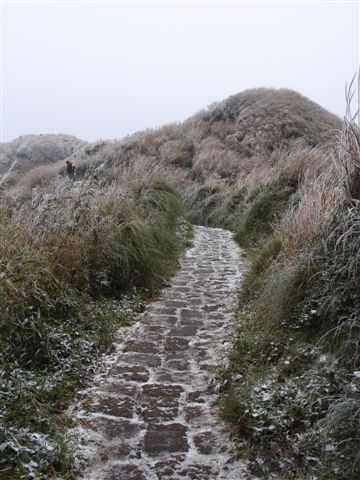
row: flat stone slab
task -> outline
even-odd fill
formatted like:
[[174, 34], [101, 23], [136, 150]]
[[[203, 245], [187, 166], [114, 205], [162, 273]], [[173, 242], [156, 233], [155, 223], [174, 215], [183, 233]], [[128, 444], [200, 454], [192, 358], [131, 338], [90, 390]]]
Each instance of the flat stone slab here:
[[186, 435], [187, 429], [184, 425], [177, 423], [171, 424], [159, 424], [151, 425], [145, 433], [144, 444], [145, 452], [151, 456], [164, 453], [181, 452], [186, 452], [189, 448]]
[[177, 374], [175, 373], [179, 371], [183, 372], [188, 370], [190, 365], [188, 360], [180, 359], [178, 360], [169, 360], [167, 363], [168, 368], [173, 370], [175, 375]]
[[126, 443], [115, 443], [117, 444], [106, 448], [106, 453], [105, 451], [104, 456], [105, 454], [107, 459], [117, 460], [121, 460], [126, 457], [130, 455], [132, 448], [130, 444]]
[[196, 320], [192, 318], [181, 318], [181, 325], [184, 326], [190, 325], [195, 327], [199, 327], [199, 328], [204, 326], [204, 322], [200, 320]]
[[175, 371], [172, 369], [164, 369], [156, 373], [156, 380], [158, 383], [171, 384], [178, 384], [183, 381], [187, 381], [189, 377], [189, 373], [186, 371]]
[[147, 480], [146, 476], [139, 467], [135, 464], [121, 464], [117, 465], [110, 467], [109, 471], [106, 475], [105, 480]]
[[146, 353], [130, 353], [132, 352], [128, 353], [123, 357], [124, 361], [130, 364], [134, 364], [141, 365], [148, 367], [157, 367], [161, 365], [161, 358], [159, 355], [155, 355]]
[[178, 321], [178, 317], [175, 315], [172, 316], [168, 315], [159, 315], [152, 313], [150, 314], [149, 314], [145, 321], [146, 324], [149, 324], [151, 322], [156, 322], [156, 324], [162, 327], [162, 331], [164, 331], [164, 328], [168, 327], [175, 326]]
[[165, 342], [164, 347], [165, 351], [172, 352], [187, 350], [189, 345], [189, 340], [185, 338], [179, 337], [168, 337]]
[[110, 377], [110, 381], [109, 381], [103, 386], [104, 391], [109, 393], [118, 395], [119, 397], [128, 396], [132, 397], [133, 398], [135, 397], [138, 391], [138, 386], [136, 385], [132, 385], [132, 384], [121, 381], [118, 382], [116, 378], [114, 379]]
[[128, 352], [149, 353], [158, 353], [158, 348], [156, 344], [152, 342], [144, 341], [139, 342], [133, 341], [135, 342], [130, 342], [126, 347], [125, 351]]
[[187, 337], [191, 337], [195, 336], [198, 330], [197, 326], [189, 325], [188, 325], [180, 327], [174, 328], [169, 332], [169, 336], [176, 336], [180, 337], [183, 336]]
[[177, 468], [183, 462], [186, 457], [185, 455], [167, 455], [166, 459], [160, 461], [155, 464], [155, 469], [158, 476], [161, 480], [168, 480], [173, 479]]
[[104, 414], [117, 417], [121, 417], [132, 418], [134, 411], [134, 402], [129, 398], [120, 398], [116, 399], [111, 397], [107, 398], [103, 398], [97, 403], [93, 404], [89, 406], [89, 410], [95, 412], [100, 412]]
[[197, 405], [195, 406], [187, 406], [184, 408], [184, 412], [185, 418], [187, 423], [195, 423], [200, 424], [200, 425], [206, 421], [206, 416], [207, 414], [202, 406]]
[[142, 391], [141, 401], [144, 406], [171, 407], [177, 407], [179, 404], [179, 399], [180, 395], [183, 391], [183, 387], [176, 385], [149, 384], [143, 386]]
[[158, 307], [152, 311], [152, 314], [159, 315], [172, 316], [176, 317], [177, 315], [177, 308], [179, 307], [167, 307], [163, 306], [165, 307]]
[[216, 479], [218, 474], [217, 468], [207, 465], [203, 465], [190, 465], [181, 470], [177, 473], [178, 477], [183, 477], [187, 480], [189, 479], [194, 480], [203, 480]]
[[188, 302], [186, 301], [171, 300], [169, 301], [165, 301], [164, 304], [165, 307], [170, 308], [176, 309], [179, 308], [184, 308], [188, 307]]
[[150, 374], [148, 369], [142, 365], [120, 365], [112, 368], [109, 373], [113, 376], [121, 379], [139, 382], [146, 382], [150, 379]]
[[209, 455], [217, 451], [217, 439], [212, 432], [202, 432], [193, 436], [193, 441], [197, 449], [200, 454]]
[[93, 429], [102, 433], [107, 440], [122, 439], [127, 439], [132, 437], [139, 432], [140, 428], [139, 424], [130, 422], [129, 420], [115, 420], [108, 418], [99, 416], [93, 419], [91, 423]]
[[154, 405], [150, 405], [143, 408], [142, 409], [140, 414], [145, 423], [155, 423], [161, 421], [167, 421], [174, 420], [178, 415], [179, 410], [178, 407], [161, 407]]
[[203, 313], [202, 311], [194, 309], [181, 309], [180, 318], [183, 320], [195, 320], [202, 319], [204, 314]]
[[218, 304], [214, 305], [206, 305], [202, 307], [202, 310], [208, 313], [209, 312], [218, 312], [219, 310], [221, 311], [224, 307], [224, 305], [221, 305]]
[[187, 396], [189, 402], [204, 403], [206, 403], [206, 399], [208, 396], [208, 394], [209, 392], [205, 390], [195, 390], [197, 391], [189, 392]]

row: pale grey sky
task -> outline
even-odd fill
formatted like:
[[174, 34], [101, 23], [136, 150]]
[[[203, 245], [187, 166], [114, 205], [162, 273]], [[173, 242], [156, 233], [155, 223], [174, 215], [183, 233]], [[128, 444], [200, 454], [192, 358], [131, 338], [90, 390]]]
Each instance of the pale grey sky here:
[[20, 2], [1, 0], [2, 19], [2, 79], [1, 134], [4, 142], [23, 134], [34, 133], [69, 133], [86, 140], [102, 138], [118, 138], [142, 129], [182, 120], [212, 103], [249, 88], [262, 86], [293, 88], [342, 117], [345, 111], [344, 88], [359, 67], [359, 2], [294, 2], [227, 2], [195, 1], [93, 2], [59, 1], [37, 2], [30, 0]]

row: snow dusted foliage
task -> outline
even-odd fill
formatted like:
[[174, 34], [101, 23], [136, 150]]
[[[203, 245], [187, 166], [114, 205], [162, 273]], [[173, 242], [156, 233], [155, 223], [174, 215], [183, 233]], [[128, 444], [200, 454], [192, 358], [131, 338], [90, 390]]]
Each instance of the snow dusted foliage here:
[[243, 147], [248, 147], [251, 153], [269, 153], [279, 146], [285, 144], [289, 145], [300, 138], [304, 142], [314, 146], [332, 140], [334, 130], [339, 129], [340, 125], [339, 119], [315, 103], [294, 91], [283, 89], [278, 90], [272, 89], [259, 88], [245, 91], [230, 97], [209, 110], [208, 117], [210, 122], [232, 122], [234, 131], [233, 135], [238, 144], [242, 143]]
[[[222, 399], [223, 417], [232, 422], [239, 439], [239, 448], [252, 457], [252, 474], [269, 478], [280, 473], [282, 479], [305, 478], [315, 480], [357, 480], [360, 476], [359, 438], [360, 424], [360, 334], [360, 252], [359, 159], [360, 129], [351, 118], [345, 120], [336, 151], [304, 150], [288, 155], [288, 168], [283, 168], [280, 176], [271, 175], [271, 180], [246, 195], [237, 230], [237, 240], [249, 249], [252, 265], [244, 279], [238, 312], [238, 332], [230, 357], [230, 367], [223, 375]], [[283, 187], [293, 186], [293, 191], [286, 192]], [[309, 159], [316, 164], [314, 169]]]
[[25, 171], [37, 166], [49, 164], [66, 158], [73, 154], [76, 150], [85, 145], [85, 142], [71, 135], [57, 134], [45, 134], [43, 135], [25, 135], [17, 138], [10, 142], [1, 144], [0, 169], [0, 174], [4, 174], [15, 161], [16, 163], [15, 169]]

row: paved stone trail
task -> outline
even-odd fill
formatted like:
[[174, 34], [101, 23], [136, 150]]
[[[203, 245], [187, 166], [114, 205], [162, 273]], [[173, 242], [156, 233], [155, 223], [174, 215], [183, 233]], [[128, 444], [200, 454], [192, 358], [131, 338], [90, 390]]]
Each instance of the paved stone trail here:
[[244, 465], [235, 459], [228, 433], [217, 417], [213, 403], [217, 395], [212, 386], [215, 368], [219, 366], [221, 350], [229, 330], [229, 325], [239, 274], [239, 250], [228, 231], [195, 226], [195, 236], [193, 244], [181, 261], [181, 267], [170, 288], [165, 289], [157, 301], [148, 307], [141, 321], [130, 332], [129, 338], [116, 349], [109, 372], [90, 389], [91, 399], [78, 415], [83, 426], [80, 439], [87, 456], [83, 477], [87, 480], [134, 480], [213, 479], [240, 480], [245, 478]]

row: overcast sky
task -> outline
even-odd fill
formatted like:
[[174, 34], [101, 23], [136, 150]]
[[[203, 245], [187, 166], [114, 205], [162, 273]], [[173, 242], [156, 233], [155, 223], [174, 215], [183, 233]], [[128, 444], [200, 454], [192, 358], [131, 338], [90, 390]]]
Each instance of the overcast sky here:
[[182, 120], [212, 103], [249, 88], [262, 86], [293, 88], [342, 117], [345, 111], [344, 88], [359, 67], [359, 2], [254, 2], [184, 2], [171, 1], [165, 2], [85, 2], [50, 1], [46, 2], [2, 0], [2, 78], [1, 136], [4, 142], [23, 134], [34, 133], [68, 133], [90, 141], [100, 138], [118, 138], [142, 129]]

